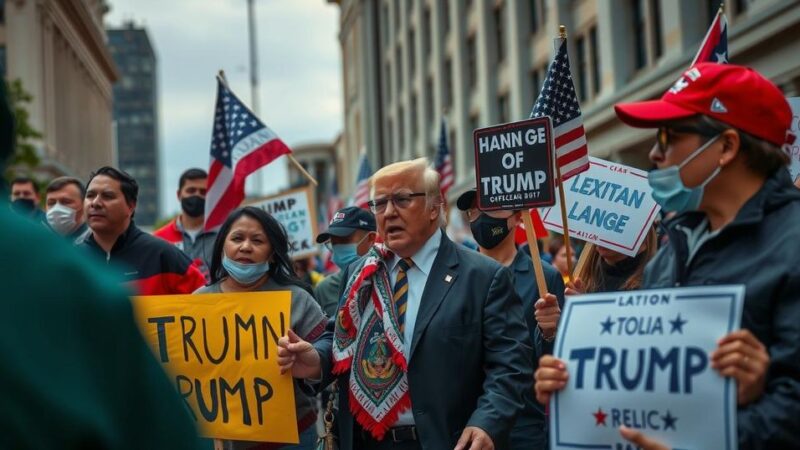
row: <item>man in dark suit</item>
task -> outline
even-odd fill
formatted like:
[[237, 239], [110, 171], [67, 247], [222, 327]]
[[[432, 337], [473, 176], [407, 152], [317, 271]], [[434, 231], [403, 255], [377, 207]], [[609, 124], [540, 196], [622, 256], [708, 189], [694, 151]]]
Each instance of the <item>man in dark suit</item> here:
[[[531, 341], [519, 297], [515, 294], [509, 270], [491, 259], [453, 243], [442, 230], [444, 218], [438, 175], [423, 159], [396, 163], [378, 170], [371, 179], [371, 204], [385, 247], [374, 247], [368, 255], [349, 267], [344, 279], [348, 280], [338, 318], [328, 326], [337, 336], [328, 335], [313, 346], [290, 333], [279, 342], [279, 365], [299, 378], [322, 380], [323, 386], [338, 373], [340, 396], [339, 436], [341, 449], [433, 449], [480, 450], [507, 449], [510, 430], [523, 407], [523, 391], [531, 389], [532, 369]], [[370, 316], [373, 302], [387, 307]], [[356, 345], [347, 346], [348, 331]], [[371, 283], [360, 283], [367, 277]]]
[[[529, 255], [529, 250], [517, 250], [513, 232], [522, 221], [522, 215], [529, 212], [518, 210], [502, 210], [483, 212], [477, 209], [476, 190], [472, 189], [465, 192], [457, 199], [457, 207], [465, 212], [473, 237], [478, 244], [480, 253], [489, 257], [512, 270], [515, 291], [522, 301], [524, 314], [534, 346], [534, 358], [532, 362], [535, 370], [538, 366], [538, 359], [545, 354], [551, 354], [561, 310], [564, 304], [564, 285], [561, 274], [549, 263], [541, 261], [548, 294], [542, 299], [535, 280], [533, 261]], [[532, 388], [525, 390], [523, 397], [525, 405], [512, 430], [510, 450], [543, 450], [547, 448], [547, 431], [544, 407], [536, 401], [533, 392], [533, 380], [529, 380]]]

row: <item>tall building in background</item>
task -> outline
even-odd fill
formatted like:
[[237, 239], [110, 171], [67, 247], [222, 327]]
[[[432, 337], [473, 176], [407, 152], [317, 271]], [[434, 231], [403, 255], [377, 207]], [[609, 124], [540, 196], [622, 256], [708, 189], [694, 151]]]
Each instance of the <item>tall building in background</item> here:
[[[568, 49], [591, 155], [648, 169], [647, 154], [653, 143], [653, 132], [628, 128], [614, 117], [613, 103], [659, 97], [689, 65], [720, 5], [720, 0], [327, 0], [340, 6], [340, 40], [343, 61], [344, 123], [340, 153], [336, 155], [342, 169], [342, 195], [349, 195], [354, 187], [359, 154], [365, 150], [376, 168], [393, 161], [421, 156], [434, 157], [441, 118], [446, 118], [456, 183], [447, 195], [452, 199], [474, 184], [474, 161], [472, 131], [476, 128], [528, 118], [554, 52], [553, 45], [560, 23], [568, 27]], [[800, 0], [724, 0], [728, 21], [729, 59], [732, 63], [751, 66], [773, 80], [789, 96], [800, 95], [800, 40]]]
[[117, 145], [119, 166], [135, 178], [139, 185], [139, 195], [136, 216], [137, 223], [147, 226], [153, 225], [159, 217], [159, 134], [157, 78], [157, 65], [156, 56], [146, 30], [135, 26], [132, 22], [128, 22], [120, 29], [108, 29], [109, 43], [114, 60], [121, 74], [121, 81], [114, 86], [114, 118], [116, 122]]
[[25, 91], [32, 95], [33, 101], [26, 105], [31, 126], [43, 134], [43, 138], [35, 143], [41, 161], [39, 177], [43, 178], [70, 175], [85, 179], [92, 170], [104, 165], [113, 164], [115, 159], [112, 120], [112, 85], [119, 77], [107, 45], [102, 19], [109, 9], [105, 0], [0, 0], [0, 74], [8, 80], [20, 80]]

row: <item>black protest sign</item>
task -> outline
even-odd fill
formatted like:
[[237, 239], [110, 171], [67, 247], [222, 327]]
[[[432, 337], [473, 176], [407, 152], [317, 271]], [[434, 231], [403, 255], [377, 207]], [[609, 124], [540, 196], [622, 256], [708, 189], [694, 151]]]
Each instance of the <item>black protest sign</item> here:
[[474, 142], [476, 178], [478, 206], [479, 210], [492, 210], [505, 209], [512, 210], [548, 206], [552, 206], [555, 202], [552, 148], [552, 125], [549, 117], [543, 117], [478, 129], [473, 132]]

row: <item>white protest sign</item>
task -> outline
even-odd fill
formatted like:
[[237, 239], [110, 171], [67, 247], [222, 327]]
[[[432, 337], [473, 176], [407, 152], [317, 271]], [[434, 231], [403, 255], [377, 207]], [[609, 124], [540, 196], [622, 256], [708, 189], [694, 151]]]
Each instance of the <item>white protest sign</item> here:
[[552, 397], [550, 409], [553, 420], [549, 435], [554, 449], [593, 448], [598, 449], [636, 449], [620, 436], [618, 429], [622, 425], [639, 430], [672, 448], [697, 449], [736, 449], [736, 386], [732, 378], [724, 378], [711, 368], [710, 354], [716, 349], [718, 339], [739, 328], [743, 304], [744, 286], [695, 287], [594, 294], [569, 297], [556, 338], [555, 356], [566, 362], [569, 373], [567, 386]]
[[[647, 179], [647, 172], [627, 166], [590, 157], [590, 169], [564, 181], [570, 236], [631, 256], [636, 255], [660, 208], [653, 199]], [[556, 195], [556, 204], [552, 207], [539, 209], [546, 228], [557, 233], [563, 233], [562, 216], [560, 212], [560, 196]]]
[[313, 207], [312, 194], [310, 187], [304, 187], [283, 192], [276, 195], [263, 198], [250, 203], [247, 205], [262, 209], [271, 215], [283, 225], [287, 232], [289, 240], [289, 253], [291, 257], [296, 259], [315, 255], [319, 252], [315, 242], [317, 231], [316, 209]]
[[795, 181], [800, 177], [800, 97], [786, 98], [792, 110], [792, 120], [790, 130], [796, 137], [795, 141], [789, 146], [790, 158], [791, 161], [789, 167], [792, 180]]

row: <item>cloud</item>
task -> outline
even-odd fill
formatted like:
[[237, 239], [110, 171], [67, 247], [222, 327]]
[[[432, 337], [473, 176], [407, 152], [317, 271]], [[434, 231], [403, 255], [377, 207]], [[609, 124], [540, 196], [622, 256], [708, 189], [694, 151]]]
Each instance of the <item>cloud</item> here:
[[[207, 167], [216, 86], [214, 78], [218, 70], [224, 69], [230, 86], [243, 101], [250, 104], [248, 62], [247, 3], [242, 0], [111, 0], [111, 12], [106, 18], [107, 27], [120, 27], [128, 19], [147, 29], [158, 60], [160, 106], [161, 180], [162, 216], [179, 210], [175, 194], [179, 176], [187, 167]], [[337, 38], [339, 17], [338, 7], [322, 0], [256, 1], [257, 33], [260, 88], [260, 117], [291, 146], [307, 142], [332, 141], [342, 128], [342, 108], [340, 46]], [[285, 164], [282, 158], [267, 168], [270, 190], [276, 190], [286, 183]]]

